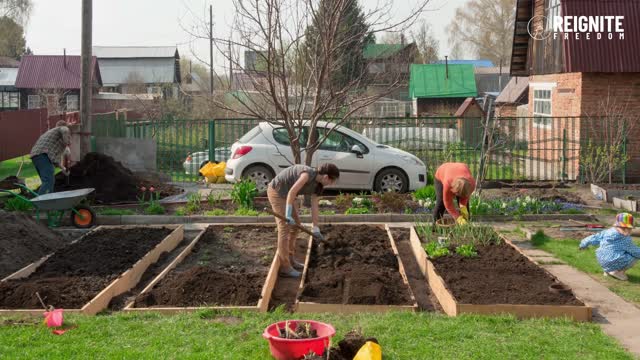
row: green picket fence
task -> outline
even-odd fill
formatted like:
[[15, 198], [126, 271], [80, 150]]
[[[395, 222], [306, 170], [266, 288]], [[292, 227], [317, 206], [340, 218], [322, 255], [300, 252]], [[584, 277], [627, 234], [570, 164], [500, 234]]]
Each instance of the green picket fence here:
[[[431, 173], [443, 162], [463, 162], [469, 165], [474, 175], [478, 177], [484, 168], [484, 178], [488, 180], [546, 180], [563, 181], [581, 180], [585, 170], [581, 168], [587, 161], [587, 143], [598, 145], [602, 141], [597, 131], [607, 119], [598, 119], [571, 117], [537, 118], [522, 117], [492, 119], [488, 124], [483, 118], [430, 117], [426, 118], [351, 118], [341, 125], [365, 136], [378, 143], [393, 146], [411, 153], [423, 160]], [[191, 153], [203, 152], [219, 161], [232, 144], [259, 123], [257, 119], [176, 120], [124, 122], [106, 118], [95, 118], [93, 136], [106, 136], [155, 139], [158, 146], [157, 169], [171, 175], [174, 181], [193, 181], [198, 179], [197, 171], [201, 164], [200, 160], [185, 168], [184, 162]], [[624, 167], [619, 173], [624, 177]], [[623, 146], [619, 151], [627, 151]]]

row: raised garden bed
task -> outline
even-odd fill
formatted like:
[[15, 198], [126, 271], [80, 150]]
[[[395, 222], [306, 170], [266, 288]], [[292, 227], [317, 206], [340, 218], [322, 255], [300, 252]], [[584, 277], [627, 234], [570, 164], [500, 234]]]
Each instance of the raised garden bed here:
[[295, 306], [296, 311], [304, 313], [316, 312], [350, 313], [358, 312], [415, 311], [418, 305], [408, 284], [402, 263], [393, 240], [385, 226], [377, 225], [326, 225], [321, 228], [326, 240], [319, 243], [310, 238], [303, 276]]
[[602, 185], [590, 184], [591, 191], [595, 199], [607, 202], [612, 203], [615, 197], [622, 199], [626, 199], [628, 197], [633, 197], [640, 198], [640, 184], [612, 184]]
[[0, 284], [0, 315], [19, 313], [41, 314], [43, 309], [35, 293], [38, 292], [46, 304], [59, 308], [63, 308], [68, 312], [78, 312], [90, 315], [96, 314], [107, 307], [111, 299], [127, 291], [135, 286], [144, 272], [151, 264], [155, 263], [163, 252], [172, 250], [183, 238], [183, 226], [121, 226], [115, 227], [101, 226], [53, 254], [49, 255], [2, 280]]
[[625, 210], [635, 212], [637, 212], [638, 206], [638, 199], [632, 196], [626, 196], [628, 197], [624, 198], [613, 197], [613, 203], [614, 207]]
[[556, 292], [550, 288], [560, 285], [559, 280], [537, 265], [508, 240], [502, 237], [503, 243], [481, 244], [476, 245], [478, 257], [465, 257], [452, 251], [450, 255], [431, 259], [427, 257], [415, 228], [411, 228], [411, 243], [421, 269], [427, 278], [431, 289], [445, 312], [451, 316], [467, 313], [488, 314], [512, 314], [520, 318], [557, 317], [567, 317], [577, 321], [591, 321], [592, 309], [587, 306], [570, 291]]
[[267, 311], [270, 297], [277, 278], [279, 263], [276, 253], [277, 236], [276, 227], [271, 225], [259, 225], [253, 224], [240, 226], [224, 225], [209, 226], [192, 241], [171, 264], [150, 283], [135, 300], [125, 307], [124, 311], [157, 311], [165, 313], [200, 310], [204, 308], [213, 309], [229, 309], [259, 311]]

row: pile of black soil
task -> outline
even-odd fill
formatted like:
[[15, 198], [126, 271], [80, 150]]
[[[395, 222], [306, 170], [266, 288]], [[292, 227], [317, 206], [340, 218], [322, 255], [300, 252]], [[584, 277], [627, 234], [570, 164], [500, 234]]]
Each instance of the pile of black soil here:
[[55, 191], [66, 191], [87, 188], [95, 188], [95, 192], [89, 196], [97, 203], [108, 204], [123, 202], [135, 202], [142, 196], [141, 187], [149, 188], [153, 186], [161, 198], [179, 193], [181, 191], [170, 185], [162, 183], [154, 183], [136, 175], [122, 164], [111, 157], [100, 153], [88, 153], [81, 161], [70, 168], [70, 174], [68, 178], [61, 172], [55, 176]]

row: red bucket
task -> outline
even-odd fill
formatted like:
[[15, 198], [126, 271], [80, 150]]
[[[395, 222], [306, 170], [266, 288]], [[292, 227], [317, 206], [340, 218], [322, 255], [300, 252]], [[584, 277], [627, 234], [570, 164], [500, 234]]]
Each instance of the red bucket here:
[[277, 322], [268, 326], [263, 333], [263, 337], [269, 341], [269, 345], [272, 356], [278, 360], [293, 360], [302, 358], [311, 351], [321, 356], [325, 349], [330, 346], [330, 338], [335, 335], [335, 330], [330, 324], [309, 320], [288, 320], [289, 329], [294, 330], [299, 322], [310, 323], [311, 329], [316, 330], [318, 337], [311, 339], [286, 339], [280, 337], [278, 329], [283, 329], [286, 325], [286, 321]]

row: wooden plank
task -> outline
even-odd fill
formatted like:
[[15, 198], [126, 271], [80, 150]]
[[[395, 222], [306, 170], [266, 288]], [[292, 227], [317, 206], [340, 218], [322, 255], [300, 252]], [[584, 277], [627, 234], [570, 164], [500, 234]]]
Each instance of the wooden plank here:
[[278, 274], [280, 266], [280, 259], [276, 250], [271, 266], [264, 285], [262, 289], [261, 296], [258, 302], [257, 306], [260, 312], [267, 312], [268, 310], [269, 304], [273, 290], [274, 289], [278, 278]]
[[[132, 312], [158, 312], [168, 314], [183, 312], [192, 312], [202, 310], [228, 310], [251, 311], [257, 311], [264, 312], [268, 311], [269, 301], [277, 280], [280, 263], [276, 251], [262, 289], [261, 296], [256, 305], [252, 306], [213, 306], [191, 307], [168, 307], [170, 306], [158, 307], [138, 308], [134, 307], [136, 301], [131, 301], [124, 307], [123, 311]], [[248, 224], [219, 224], [215, 223], [202, 227], [201, 231], [191, 243], [157, 276], [142, 290], [141, 295], [149, 292], [160, 282], [186, 258], [190, 255], [196, 245], [207, 230], [209, 226], [238, 226], [243, 227], [254, 226], [259, 227], [274, 228], [275, 226], [271, 224], [262, 224], [258, 223]]]
[[575, 321], [586, 322], [591, 321], [592, 315], [592, 310], [590, 307], [580, 306], [554, 305], [535, 305], [513, 304], [498, 304], [484, 305], [458, 304], [458, 314], [467, 313], [492, 315], [505, 314], [512, 314], [521, 319], [546, 317], [557, 318], [567, 317]]
[[445, 313], [450, 316], [456, 316], [458, 313], [458, 308], [457, 303], [455, 299], [451, 293], [447, 288], [443, 279], [438, 275], [432, 262], [427, 259], [427, 279], [432, 292], [438, 300]]
[[427, 256], [417, 233], [417, 232], [413, 226], [411, 226], [410, 231], [410, 240], [412, 249], [415, 257], [420, 268], [421, 273], [427, 278]]
[[29, 276], [43, 263], [51, 256], [54, 254], [52, 253], [45, 256], [39, 260], [9, 275], [0, 281], [15, 280], [25, 278]]
[[406, 287], [408, 289], [413, 306], [417, 309], [418, 307], [416, 299], [412, 289], [409, 283], [403, 263], [396, 246], [395, 241], [388, 225], [389, 224], [385, 224], [384, 229], [385, 227], [393, 252], [397, 259], [399, 267], [399, 271]]
[[153, 249], [147, 253], [144, 257], [136, 262], [130, 269], [126, 271], [118, 278], [114, 281], [82, 308], [83, 313], [90, 315], [96, 314], [107, 307], [111, 299], [135, 287], [146, 270], [149, 266], [157, 261], [163, 252], [169, 252], [175, 248], [184, 238], [184, 225], [179, 225]]
[[294, 312], [297, 312], [299, 302], [303, 292], [307, 274], [308, 272], [309, 264], [311, 255], [311, 251], [313, 244], [313, 238], [314, 237], [310, 236], [308, 241], [307, 252], [305, 258], [304, 268], [301, 277], [300, 285], [296, 294], [296, 299], [294, 305]]
[[[183, 225], [175, 226], [158, 225], [142, 226], [99, 226], [77, 239], [70, 243], [71, 244], [78, 242], [95, 232], [107, 229], [140, 227], [151, 228], [159, 228], [174, 227], [176, 228], [153, 249], [129, 269], [125, 272], [80, 309], [65, 309], [65, 313], [82, 313], [88, 315], [93, 315], [101, 311], [107, 307], [112, 298], [128, 290], [136, 284], [148, 266], [155, 262], [163, 251], [173, 244], [172, 250], [183, 238]], [[37, 262], [26, 267], [3, 280], [16, 279], [25, 278], [25, 274], [31, 275], [46, 259], [44, 258]], [[0, 310], [0, 315], [18, 315], [23, 314], [38, 315], [42, 315], [44, 309], [8, 309], [4, 310]], [[134, 279], [135, 281], [131, 287], [127, 288]], [[45, 258], [51, 257], [52, 253]]]
[[333, 313], [348, 314], [365, 312], [372, 313], [383, 313], [393, 311], [402, 311], [413, 312], [415, 311], [415, 307], [411, 305], [368, 305], [346, 304], [325, 304], [309, 302], [298, 302], [296, 305], [296, 313]]

